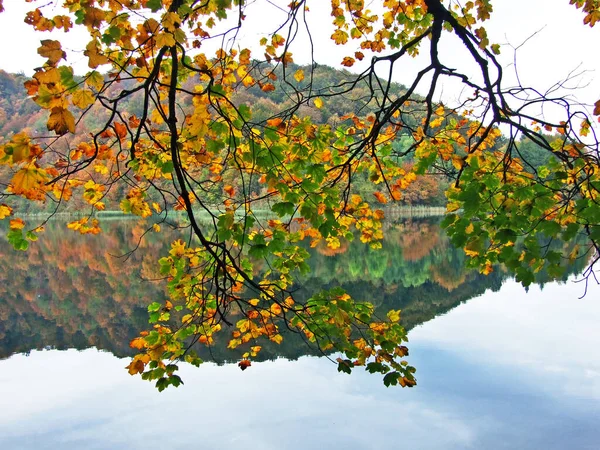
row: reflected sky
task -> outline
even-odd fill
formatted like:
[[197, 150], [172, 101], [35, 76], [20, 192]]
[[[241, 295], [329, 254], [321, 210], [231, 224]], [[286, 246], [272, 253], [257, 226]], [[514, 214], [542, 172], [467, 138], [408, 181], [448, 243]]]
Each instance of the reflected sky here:
[[542, 291], [533, 287], [526, 296], [522, 287], [510, 281], [497, 293], [490, 292], [410, 331], [411, 364], [417, 367], [418, 386], [413, 389], [385, 388], [379, 378], [359, 371], [350, 376], [336, 373], [335, 365], [322, 358], [307, 357], [291, 362], [281, 359], [254, 364], [244, 373], [234, 365], [219, 366], [207, 364], [198, 369], [182, 367], [184, 386], [158, 393], [151, 384], [129, 376], [124, 368], [128, 361], [97, 350], [75, 351], [34, 351], [28, 356], [16, 355], [0, 362], [0, 449], [145, 449], [160, 445], [170, 448], [247, 449], [377, 449], [395, 447], [414, 449], [597, 449], [600, 438], [600, 360], [596, 352], [600, 344], [600, 290], [596, 288], [580, 301], [582, 286], [549, 284]]

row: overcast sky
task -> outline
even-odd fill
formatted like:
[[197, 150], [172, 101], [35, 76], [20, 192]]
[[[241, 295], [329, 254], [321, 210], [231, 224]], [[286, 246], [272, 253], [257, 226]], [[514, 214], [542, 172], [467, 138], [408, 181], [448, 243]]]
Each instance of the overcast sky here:
[[[573, 71], [579, 72], [588, 71], [570, 83], [567, 87], [578, 87], [577, 96], [580, 101], [591, 104], [600, 98], [600, 60], [597, 56], [597, 48], [600, 41], [600, 26], [592, 29], [582, 24], [583, 14], [570, 5], [568, 0], [495, 0], [492, 20], [486, 25], [491, 42], [502, 44], [502, 63], [506, 69], [508, 83], [514, 82], [513, 48], [520, 47], [515, 56], [522, 84], [533, 86], [543, 91], [565, 78]], [[0, 38], [3, 43], [1, 49], [0, 68], [10, 72], [33, 73], [33, 69], [43, 63], [43, 59], [36, 54], [39, 40], [51, 37], [61, 40], [67, 49], [78, 50], [87, 42], [85, 33], [72, 31], [65, 35], [61, 32], [51, 34], [33, 32], [29, 26], [23, 23], [24, 14], [37, 4], [44, 5], [52, 2], [41, 0], [26, 4], [24, 0], [5, 0], [4, 5], [6, 11], [0, 15]], [[329, 1], [313, 0], [307, 3], [310, 7], [309, 26], [315, 44], [314, 53], [316, 61], [322, 64], [339, 65], [343, 57], [354, 52], [354, 48], [345, 49], [334, 45], [329, 38], [332, 32]], [[283, 17], [281, 12], [264, 0], [259, 0], [247, 7], [247, 19], [239, 36], [245, 46], [256, 41]], [[448, 39], [442, 50], [442, 61], [452, 67], [469, 71], [461, 44]], [[418, 61], [411, 61], [395, 70], [396, 81], [409, 83], [415, 71], [422, 67]], [[304, 63], [309, 61], [310, 47], [300, 35], [296, 46], [292, 50], [297, 62]], [[68, 60], [79, 74], [87, 70], [86, 62], [81, 52], [70, 52]], [[445, 82], [442, 91], [436, 95], [444, 100], [456, 98], [461, 90]], [[50, 16], [59, 12], [48, 5], [45, 15]], [[277, 0], [273, 2], [285, 6], [289, 0]], [[372, 7], [376, 8], [379, 2], [374, 0]], [[562, 94], [574, 94], [571, 90]]]

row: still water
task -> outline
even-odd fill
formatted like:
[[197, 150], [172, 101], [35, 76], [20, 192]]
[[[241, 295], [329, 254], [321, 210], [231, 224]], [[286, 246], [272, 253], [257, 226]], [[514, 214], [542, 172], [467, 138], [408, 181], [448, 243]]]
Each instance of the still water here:
[[185, 386], [158, 393], [153, 386], [127, 374], [128, 341], [146, 321], [142, 306], [161, 292], [161, 288], [140, 278], [151, 278], [153, 260], [162, 249], [159, 239], [147, 242], [133, 260], [123, 261], [113, 257], [127, 250], [126, 240], [140, 232], [131, 224], [114, 225], [109, 242], [53, 232], [27, 255], [15, 255], [3, 247], [0, 310], [0, 449], [146, 449], [150, 448], [263, 449], [376, 449], [398, 447], [413, 449], [600, 449], [600, 290], [596, 286], [581, 300], [582, 286], [569, 281], [533, 287], [527, 292], [498, 269], [488, 278], [461, 268], [464, 255], [450, 248], [434, 222], [399, 223], [390, 229], [383, 251], [374, 253], [363, 247], [351, 245], [333, 255], [325, 249], [314, 249], [313, 274], [306, 290], [324, 288], [336, 281], [355, 294], [369, 295], [378, 308], [401, 307], [409, 333], [410, 363], [417, 368], [418, 386], [412, 389], [384, 388], [380, 378], [358, 371], [350, 376], [336, 373], [336, 366], [326, 359], [303, 355], [307, 350], [293, 342], [265, 352], [272, 359], [254, 363], [244, 372], [228, 360], [227, 352], [215, 352], [220, 364], [206, 363], [198, 369], [181, 367]]

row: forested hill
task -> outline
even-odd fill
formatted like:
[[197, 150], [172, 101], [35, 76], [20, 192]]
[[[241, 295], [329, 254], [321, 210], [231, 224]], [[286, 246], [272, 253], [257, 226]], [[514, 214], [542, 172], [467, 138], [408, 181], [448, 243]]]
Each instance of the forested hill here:
[[[374, 106], [369, 101], [372, 93], [366, 82], [354, 83], [350, 92], [342, 94], [356, 78], [352, 73], [322, 65], [311, 68], [291, 65], [287, 69], [286, 79], [292, 80], [289, 85], [281, 81], [276, 90], [262, 90], [259, 86], [237, 91], [231, 100], [238, 105], [252, 105], [252, 122], [258, 123], [293, 106], [296, 101], [293, 80], [295, 71], [301, 70], [310, 75], [312, 92], [322, 96], [325, 100], [319, 109], [310, 104], [302, 104], [295, 113], [301, 116], [309, 116], [314, 123], [328, 123], [336, 127], [344, 115], [351, 113], [361, 116], [367, 115]], [[21, 74], [10, 74], [0, 69], [0, 144], [15, 134], [26, 129], [34, 136], [49, 136], [46, 126], [48, 112], [43, 110], [28, 97], [24, 85], [28, 78]], [[444, 192], [448, 185], [448, 179], [442, 176], [423, 175], [407, 187], [399, 203], [407, 205], [425, 205], [444, 206], [446, 201]], [[69, 145], [74, 147], [92, 133], [101, 129], [108, 112], [104, 109], [92, 109], [77, 124], [77, 133], [69, 138]], [[519, 143], [520, 152], [536, 166], [544, 164], [553, 156], [541, 150], [532, 142], [524, 140]], [[357, 175], [353, 181], [353, 190], [364, 198], [373, 200], [373, 185], [368, 179], [367, 173]], [[137, 95], [133, 95], [124, 102], [124, 109], [133, 114], [140, 115], [143, 103], [141, 91]], [[402, 120], [415, 127], [420, 121], [419, 114], [406, 112]], [[21, 209], [25, 211], [39, 210], [42, 205], [22, 202]], [[404, 87], [395, 83], [390, 89], [390, 97], [402, 94]], [[84, 202], [71, 201], [65, 208], [74, 211], [85, 206]], [[402, 157], [398, 162], [409, 170], [413, 163], [411, 156]], [[107, 209], [118, 209], [118, 204], [111, 204], [111, 199], [107, 198]], [[119, 89], [128, 87], [133, 81], [124, 81], [118, 84]], [[408, 146], [401, 139], [393, 145], [398, 148]], [[278, 80], [282, 79], [282, 73], [277, 73]], [[183, 87], [193, 90], [192, 85]], [[181, 107], [186, 108], [185, 100]], [[330, 97], [331, 92], [337, 94]]]
[[[28, 96], [24, 86], [28, 78], [21, 74], [10, 74], [0, 69], [0, 135], [4, 139], [27, 128], [42, 134], [46, 133], [46, 114]], [[351, 113], [366, 115], [371, 109], [367, 103], [371, 93], [365, 82], [353, 85], [351, 93], [327, 97], [321, 108], [304, 105], [296, 112], [302, 116], [310, 116], [315, 123], [328, 123], [335, 125], [342, 116]], [[236, 92], [231, 100], [238, 105], [243, 104], [252, 105], [253, 116], [251, 121], [258, 122], [292, 106], [296, 100], [292, 85], [287, 86], [282, 82], [275, 91], [262, 90], [258, 85]], [[321, 93], [325, 96], [332, 93], [338, 93], [346, 89], [356, 76], [345, 70], [339, 70], [322, 65], [311, 69], [311, 84], [313, 93]], [[77, 126], [77, 135], [85, 135], [94, 130], [96, 119], [89, 113]], [[126, 107], [130, 113], [138, 113], [142, 106], [142, 93], [140, 92], [127, 100]], [[291, 73], [286, 76], [293, 81], [293, 73], [300, 69], [309, 72], [309, 68], [291, 65], [286, 70]], [[405, 89], [402, 85], [394, 84], [391, 90], [392, 95], [400, 93]], [[119, 84], [119, 88], [127, 88], [131, 82], [124, 81]]]
[[46, 114], [42, 112], [40, 107], [33, 102], [27, 95], [24, 85], [28, 78], [23, 75], [10, 74], [0, 69], [0, 135], [3, 140], [16, 133], [26, 128], [41, 130], [45, 129], [45, 124]]
[[[374, 106], [367, 101], [371, 95], [370, 89], [365, 82], [354, 84], [351, 93], [339, 94], [339, 92], [348, 89], [348, 84], [354, 81], [356, 76], [345, 70], [337, 70], [327, 66], [319, 66], [312, 68], [290, 65], [287, 69], [290, 73], [285, 76], [293, 81], [294, 71], [303, 70], [310, 75], [312, 92], [322, 96], [325, 100], [319, 109], [312, 105], [303, 104], [295, 113], [301, 116], [309, 116], [314, 123], [328, 123], [336, 127], [343, 116], [351, 113], [361, 116], [367, 115]], [[23, 85], [27, 81], [27, 77], [8, 73], [0, 70], [0, 142], [6, 141], [13, 135], [26, 129], [34, 136], [46, 137], [51, 135], [46, 128], [48, 112], [43, 110], [29, 98]], [[236, 92], [231, 100], [238, 105], [251, 105], [253, 113], [252, 122], [258, 123], [293, 106], [295, 101], [293, 84], [288, 85], [281, 83], [276, 90], [264, 92], [258, 85]], [[444, 192], [447, 182], [443, 177], [423, 176], [407, 188], [400, 203], [411, 205], [430, 205], [443, 206], [445, 202]], [[69, 138], [69, 146], [74, 147], [92, 133], [102, 128], [107, 111], [99, 108], [90, 110], [77, 124], [77, 133]], [[353, 185], [354, 192], [360, 194], [366, 199], [375, 200], [372, 194], [373, 187], [368, 178], [368, 173], [355, 178]], [[141, 92], [123, 102], [125, 109], [132, 114], [141, 115], [143, 101]], [[38, 211], [44, 205], [21, 202], [20, 209], [24, 211]], [[81, 207], [85, 207], [85, 203], [73, 199], [63, 207], [68, 210], [76, 210]], [[402, 92], [404, 87], [398, 84], [391, 87], [391, 95], [396, 95]], [[119, 84], [119, 89], [128, 87], [134, 81], [124, 81]], [[401, 164], [408, 166], [412, 164], [411, 157], [402, 159]], [[118, 209], [118, 204], [111, 205], [108, 197], [107, 209]], [[418, 120], [407, 113], [405, 120], [411, 121]], [[337, 92], [336, 96], [328, 97], [328, 93]], [[186, 109], [186, 99], [181, 106]], [[278, 73], [278, 78], [282, 79], [282, 74]], [[186, 86], [188, 90], [194, 86]]]

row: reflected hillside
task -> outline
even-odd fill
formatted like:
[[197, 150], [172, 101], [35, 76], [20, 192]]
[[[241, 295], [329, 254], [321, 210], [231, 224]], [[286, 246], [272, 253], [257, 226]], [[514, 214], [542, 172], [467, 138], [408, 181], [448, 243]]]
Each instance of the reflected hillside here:
[[[162, 283], [148, 280], [156, 278], [156, 262], [161, 254], [167, 252], [168, 239], [162, 234], [149, 234], [142, 240], [139, 248], [127, 258], [122, 258], [145, 231], [133, 221], [117, 220], [103, 222], [104, 236], [84, 236], [68, 231], [58, 223], [50, 223], [44, 236], [25, 253], [15, 251], [4, 240], [0, 241], [0, 359], [12, 354], [50, 347], [60, 349], [97, 347], [122, 357], [133, 354], [127, 343], [141, 330], [147, 328], [146, 306], [164, 295]], [[403, 326], [410, 329], [445, 312], [489, 289], [497, 290], [508, 276], [500, 267], [488, 276], [464, 269], [465, 253], [452, 247], [441, 232], [436, 220], [403, 220], [389, 225], [382, 250], [373, 250], [359, 242], [345, 242], [336, 251], [321, 245], [311, 250], [311, 273], [300, 282], [296, 294], [298, 300], [309, 298], [314, 292], [340, 285], [356, 299], [371, 301], [382, 316], [390, 309], [401, 309]], [[286, 338], [281, 346], [264, 342], [260, 356], [265, 359], [281, 356], [293, 359], [312, 352], [300, 337], [293, 335]], [[235, 358], [236, 354], [217, 343], [210, 353], [201, 356], [219, 361]], [[570, 268], [571, 273], [581, 272], [586, 262], [582, 261]]]

